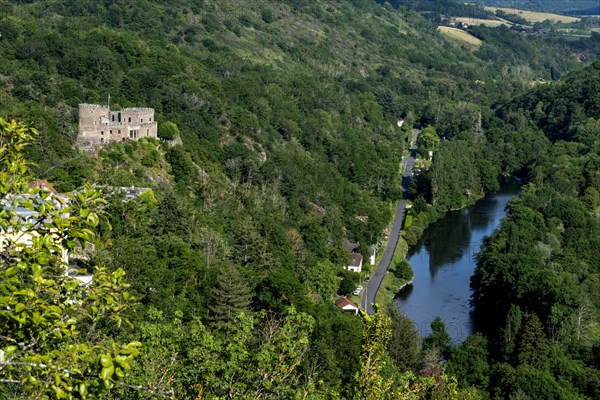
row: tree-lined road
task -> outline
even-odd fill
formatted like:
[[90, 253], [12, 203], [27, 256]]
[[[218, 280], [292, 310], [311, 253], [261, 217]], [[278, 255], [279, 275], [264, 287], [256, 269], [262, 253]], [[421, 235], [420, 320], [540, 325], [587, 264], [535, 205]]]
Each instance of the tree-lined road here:
[[416, 142], [419, 131], [418, 129], [414, 129], [413, 139], [412, 139], [410, 155], [406, 160], [406, 165], [403, 177], [402, 185], [403, 195], [401, 200], [399, 200], [396, 209], [392, 230], [390, 234], [387, 246], [374, 274], [368, 284], [365, 292], [362, 298], [361, 307], [369, 314], [375, 314], [373, 307], [378, 291], [386, 274], [392, 260], [399, 238], [405, 215], [409, 187], [413, 176], [413, 170], [416, 157]]

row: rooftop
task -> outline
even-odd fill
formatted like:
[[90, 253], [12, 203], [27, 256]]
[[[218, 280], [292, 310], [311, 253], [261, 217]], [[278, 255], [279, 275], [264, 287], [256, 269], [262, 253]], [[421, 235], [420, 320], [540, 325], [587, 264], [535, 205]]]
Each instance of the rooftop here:
[[353, 243], [347, 240], [345, 240], [342, 245], [348, 252], [352, 253], [355, 249], [359, 247], [360, 243], [359, 242], [355, 243]]
[[357, 253], [351, 253], [351, 256], [352, 258], [350, 263], [349, 266], [358, 267], [360, 266], [363, 260], [363, 256], [361, 254]]
[[351, 301], [345, 297], [342, 297], [335, 302], [336, 306], [343, 308], [350, 306], [356, 308], [358, 308], [358, 306]]

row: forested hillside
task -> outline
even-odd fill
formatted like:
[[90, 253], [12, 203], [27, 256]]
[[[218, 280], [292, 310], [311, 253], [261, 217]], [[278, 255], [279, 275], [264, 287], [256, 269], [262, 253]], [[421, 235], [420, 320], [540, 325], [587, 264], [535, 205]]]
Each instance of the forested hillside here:
[[[131, 201], [105, 189], [106, 204], [96, 210], [102, 217], [90, 224], [99, 231], [93, 250], [77, 262], [91, 270], [105, 265], [112, 274], [123, 269], [136, 301], [115, 313], [131, 319], [132, 327], [109, 320], [84, 323], [80, 335], [52, 338], [60, 343], [43, 361], [50, 365], [60, 346], [118, 342], [143, 344], [127, 375], [104, 365], [101, 385], [69, 386], [60, 374], [32, 368], [28, 359], [11, 370], [0, 390], [0, 397], [20, 398], [25, 391], [85, 397], [87, 392], [108, 398], [145, 398], [150, 395], [177, 398], [396, 398], [410, 393], [423, 398], [477, 398], [484, 395], [445, 374], [438, 346], [428, 344], [424, 351], [411, 323], [394, 310], [366, 319], [340, 312], [332, 303], [343, 279], [356, 283], [361, 277], [343, 272], [349, 256], [342, 246], [344, 240], [360, 243], [359, 251], [367, 258], [367, 247], [380, 241], [391, 216], [391, 204], [400, 197], [400, 162], [414, 123], [433, 127], [443, 141], [430, 169], [414, 181], [415, 216], [426, 222], [449, 209], [459, 208], [498, 188], [498, 176], [532, 172], [538, 149], [550, 149], [550, 143], [515, 105], [492, 109], [533, 87], [537, 81], [555, 79], [595, 57], [595, 37], [568, 42], [524, 37], [510, 31], [480, 31], [485, 43], [476, 51], [447, 40], [416, 11], [382, 6], [371, 0], [337, 1], [298, 0], [278, 1], [199, 1], [70, 1], [32, 2], [0, 0], [0, 116], [16, 119], [40, 131], [24, 156], [34, 162], [27, 178], [46, 179], [64, 193], [89, 182], [101, 186], [138, 186], [152, 189]], [[159, 124], [175, 123], [182, 144], [153, 140], [112, 144], [90, 155], [75, 149], [78, 103], [106, 103], [110, 94], [111, 108], [153, 107]], [[554, 128], [558, 135], [579, 135], [567, 122], [539, 117], [539, 124]], [[25, 134], [26, 128], [3, 127], [3, 134]], [[54, 386], [43, 385], [48, 376], [58, 381]], [[97, 367], [107, 360], [86, 360]], [[90, 377], [82, 373], [76, 377], [85, 383]], [[402, 129], [395, 122], [404, 117]]]
[[572, 74], [560, 82], [542, 86], [500, 108], [490, 122], [495, 126], [487, 134], [497, 140], [514, 132], [528, 131], [533, 136], [538, 136], [539, 145], [532, 152], [536, 155], [526, 166], [528, 181], [520, 198], [511, 202], [507, 216], [496, 233], [487, 239], [478, 258], [478, 267], [471, 283], [474, 289], [473, 302], [481, 331], [485, 336], [473, 336], [451, 355], [450, 370], [458, 374], [463, 385], [475, 384], [498, 398], [520, 397], [541, 399], [564, 398], [598, 398], [600, 394], [600, 313], [599, 291], [600, 263], [600, 139], [598, 97], [600, 93], [600, 63], [595, 63], [590, 67]]

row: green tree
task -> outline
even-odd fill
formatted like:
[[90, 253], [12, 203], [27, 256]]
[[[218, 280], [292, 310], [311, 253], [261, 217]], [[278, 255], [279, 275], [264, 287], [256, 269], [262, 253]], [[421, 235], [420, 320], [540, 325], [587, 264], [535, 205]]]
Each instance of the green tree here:
[[174, 122], [168, 121], [160, 124], [158, 131], [158, 137], [165, 140], [172, 140], [180, 137], [180, 132], [178, 127]]
[[212, 321], [219, 323], [225, 323], [233, 320], [235, 316], [242, 312], [248, 314], [250, 309], [253, 292], [236, 267], [227, 263], [225, 266], [221, 268], [218, 274], [216, 283], [212, 290], [209, 300], [208, 308], [210, 312], [209, 316]]
[[355, 285], [356, 279], [349, 273], [345, 273], [340, 283], [338, 288], [337, 293], [342, 296], [346, 296], [354, 291], [356, 287], [356, 283]]
[[542, 368], [547, 364], [548, 360], [549, 346], [540, 320], [535, 314], [526, 315], [526, 321], [523, 326], [522, 332], [520, 335], [517, 350], [517, 356], [519, 364], [528, 364], [534, 367]]
[[391, 328], [392, 334], [388, 344], [387, 349], [393, 362], [400, 372], [411, 371], [416, 372], [420, 370], [422, 366], [421, 342], [420, 337], [412, 321], [394, 304], [390, 304], [387, 308], [387, 312], [391, 320]]
[[311, 293], [319, 294], [324, 299], [329, 299], [334, 295], [339, 284], [339, 279], [337, 275], [341, 270], [341, 268], [330, 261], [326, 260], [327, 261], [321, 261], [309, 266], [302, 266], [302, 274], [304, 278], [304, 283]]
[[431, 334], [424, 339], [424, 347], [427, 349], [436, 348], [440, 351], [445, 355], [448, 354], [451, 347], [451, 340], [450, 336], [446, 330], [445, 323], [440, 316], [436, 316], [431, 323]]
[[414, 276], [414, 272], [411, 265], [405, 260], [403, 260], [397, 263], [396, 262], [393, 272], [397, 277], [407, 282], [412, 280]]
[[189, 216], [177, 197], [173, 192], [169, 191], [164, 194], [162, 198], [158, 203], [153, 222], [151, 226], [153, 231], [157, 235], [164, 235], [173, 234], [182, 237], [187, 237], [190, 230], [190, 221]]
[[[36, 131], [16, 122], [0, 119], [0, 197], [4, 200], [0, 213], [0, 224], [3, 234], [0, 267], [0, 316], [1, 333], [0, 382], [16, 386], [27, 397], [82, 398], [93, 397], [121, 382], [138, 352], [139, 342], [119, 343], [101, 336], [97, 329], [100, 324], [128, 322], [122, 314], [131, 303], [132, 297], [127, 291], [123, 270], [119, 269], [112, 273], [103, 268], [94, 269], [91, 284], [84, 286], [71, 275], [62, 257], [64, 250], [72, 253], [86, 247], [95, 237], [94, 230], [99, 224], [103, 202], [97, 191], [87, 188], [71, 194], [69, 204], [43, 190], [29, 188], [27, 182], [32, 178], [28, 173], [28, 164], [24, 157], [24, 149], [33, 142]], [[25, 221], [16, 213], [17, 209], [27, 209], [31, 214], [34, 221]]]
[[264, 22], [268, 24], [272, 23], [274, 20], [274, 16], [272, 10], [271, 10], [267, 8], [262, 8], [261, 11], [261, 17]]
[[522, 313], [520, 308], [516, 305], [512, 305], [506, 318], [506, 325], [503, 331], [503, 350], [506, 361], [510, 360], [515, 350], [517, 343], [522, 324]]
[[480, 334], [475, 334], [467, 338], [464, 343], [452, 351], [448, 364], [448, 373], [457, 377], [460, 386], [465, 388], [471, 385], [486, 390], [489, 383], [489, 371], [490, 367], [488, 361], [489, 356], [487, 339]]
[[356, 384], [353, 398], [357, 400], [389, 400], [401, 398], [414, 399], [424, 398], [441, 399], [456, 399], [456, 382], [441, 373], [435, 377], [426, 377], [416, 376], [411, 370], [400, 374], [396, 368], [391, 368], [391, 363], [387, 349], [389, 341], [392, 336], [390, 317], [383, 312], [381, 312], [373, 316], [363, 315], [363, 342], [360, 369], [355, 376]]
[[440, 144], [440, 140], [434, 128], [428, 127], [421, 130], [417, 138], [417, 142], [418, 152], [421, 157], [428, 157], [428, 152], [430, 151], [434, 152], [438, 149]]
[[304, 289], [298, 279], [292, 275], [288, 270], [278, 270], [269, 274], [262, 282], [258, 290], [258, 300], [261, 307], [274, 311], [283, 311], [287, 309], [292, 305], [301, 310], [305, 309], [309, 303]]
[[245, 399], [263, 399], [296, 398], [312, 386], [310, 379], [302, 383], [299, 367], [309, 347], [309, 336], [315, 323], [309, 315], [298, 313], [292, 305], [282, 317], [262, 313], [255, 316], [240, 314], [235, 319], [221, 328], [220, 332], [211, 332], [197, 320], [192, 324], [190, 337], [187, 344], [190, 364], [186, 368], [187, 398], [192, 398], [203, 392], [210, 398]]

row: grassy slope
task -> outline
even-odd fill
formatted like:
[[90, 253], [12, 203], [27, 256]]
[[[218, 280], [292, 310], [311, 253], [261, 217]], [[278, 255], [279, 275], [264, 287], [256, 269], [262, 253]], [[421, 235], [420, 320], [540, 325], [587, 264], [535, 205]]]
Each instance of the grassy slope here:
[[444, 26], [439, 26], [438, 30], [450, 38], [458, 40], [463, 42], [475, 48], [477, 48], [482, 45], [482, 41], [469, 33], [463, 30], [455, 28]]
[[484, 19], [465, 17], [456, 17], [455, 20], [464, 23], [471, 25], [477, 25], [481, 24], [493, 27], [503, 25], [511, 26], [513, 24], [505, 20], [497, 19], [499, 20], [493, 19]]

